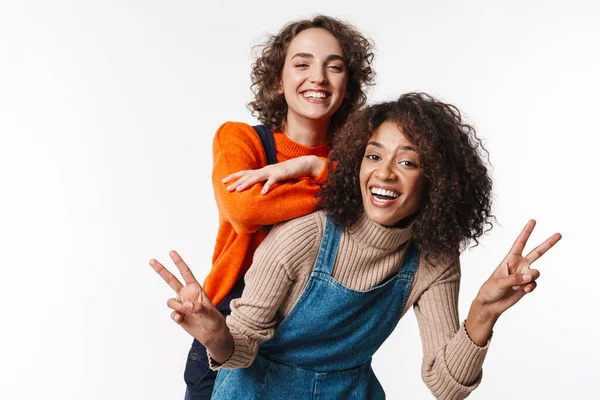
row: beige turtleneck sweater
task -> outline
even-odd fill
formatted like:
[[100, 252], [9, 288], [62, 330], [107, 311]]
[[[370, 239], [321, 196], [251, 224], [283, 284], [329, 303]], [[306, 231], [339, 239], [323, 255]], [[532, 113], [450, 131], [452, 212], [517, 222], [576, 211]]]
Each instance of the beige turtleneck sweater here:
[[[234, 352], [226, 363], [219, 365], [209, 356], [211, 369], [231, 369], [248, 367], [254, 361], [260, 343], [273, 337], [276, 328], [290, 311], [300, 296], [313, 270], [324, 231], [325, 212], [319, 211], [275, 226], [255, 254], [252, 266], [246, 275], [243, 296], [231, 302], [232, 313], [226, 320], [234, 339]], [[419, 264], [404, 313], [412, 306], [418, 321], [423, 347], [422, 378], [435, 396], [442, 399], [463, 399], [478, 386], [482, 375], [482, 366], [487, 350], [472, 343], [464, 328], [460, 327], [457, 308], [460, 276], [459, 259], [434, 261], [420, 254]], [[350, 289], [363, 291], [371, 289], [398, 273], [408, 241], [412, 235], [411, 229], [390, 228], [379, 225], [363, 215], [352, 228], [342, 232], [332, 276]]]

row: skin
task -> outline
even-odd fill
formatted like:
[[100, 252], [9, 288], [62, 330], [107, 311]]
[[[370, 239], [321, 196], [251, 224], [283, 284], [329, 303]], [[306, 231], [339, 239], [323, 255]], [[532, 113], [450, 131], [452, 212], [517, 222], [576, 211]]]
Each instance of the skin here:
[[557, 243], [562, 237], [560, 233], [556, 233], [532, 250], [526, 256], [522, 255], [526, 244], [537, 222], [532, 219], [526, 225], [514, 243], [509, 252], [485, 283], [481, 287], [471, 306], [465, 325], [467, 332], [474, 343], [480, 346], [484, 346], [490, 338], [494, 326], [500, 316], [527, 294], [532, 292], [537, 286], [536, 280], [540, 277], [540, 272], [536, 269], [532, 269], [531, 265]]
[[[364, 209], [368, 217], [375, 222], [385, 226], [394, 226], [407, 217], [417, 212], [419, 208], [426, 181], [425, 175], [419, 165], [419, 158], [413, 145], [404, 135], [399, 125], [394, 122], [386, 121], [376, 129], [366, 146], [365, 153], [360, 170], [360, 185]], [[400, 195], [394, 199], [384, 200], [371, 192], [377, 188], [388, 190]]]
[[[388, 226], [396, 225], [417, 211], [423, 194], [424, 186], [424, 177], [418, 165], [418, 154], [409, 148], [414, 147], [402, 133], [397, 124], [385, 122], [370, 138], [361, 167], [360, 178], [363, 205], [368, 216], [378, 223]], [[530, 267], [562, 238], [557, 232], [524, 256], [523, 251], [534, 228], [535, 220], [529, 220], [506, 256], [482, 286], [471, 305], [465, 325], [468, 335], [476, 345], [485, 346], [500, 315], [536, 288], [540, 272]], [[211, 303], [187, 265], [176, 252], [172, 251], [170, 255], [185, 281], [185, 286], [157, 260], [151, 260], [150, 265], [176, 293], [177, 297], [169, 300], [167, 304], [173, 311], [170, 317], [204, 345], [218, 364], [227, 361], [233, 352], [233, 339], [223, 317]], [[369, 188], [382, 183], [401, 194], [396, 200], [385, 206], [374, 204]]]
[[[286, 53], [286, 57], [282, 72], [280, 93], [284, 95], [288, 108], [286, 118], [284, 122], [284, 132], [291, 140], [309, 147], [323, 144], [326, 139], [326, 134], [331, 118], [341, 105], [344, 99], [348, 76], [343, 56], [343, 51], [336, 38], [327, 30], [320, 28], [312, 28], [300, 32], [290, 43]], [[317, 92], [325, 95], [326, 99], [308, 98], [305, 96], [311, 92]]]
[[[290, 43], [287, 51], [280, 82], [280, 93], [285, 98], [288, 108], [283, 128], [284, 133], [293, 141], [308, 147], [313, 147], [325, 143], [329, 124], [332, 117], [341, 105], [345, 97], [348, 75], [342, 49], [337, 40], [329, 31], [321, 28], [310, 28], [299, 33]], [[257, 183], [265, 181], [262, 193], [266, 194], [274, 183], [285, 180], [306, 177], [316, 178], [325, 167], [325, 161], [315, 156], [303, 156], [295, 159], [253, 170], [241, 170], [222, 179], [228, 191], [243, 191]], [[307, 98], [308, 93], [323, 93], [326, 98]]]

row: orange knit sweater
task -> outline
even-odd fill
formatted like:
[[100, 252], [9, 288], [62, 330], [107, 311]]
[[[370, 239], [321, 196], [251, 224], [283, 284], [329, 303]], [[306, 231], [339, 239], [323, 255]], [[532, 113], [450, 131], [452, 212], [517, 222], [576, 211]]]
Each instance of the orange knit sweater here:
[[[261, 195], [262, 184], [258, 184], [242, 192], [227, 192], [226, 185], [220, 181], [232, 173], [242, 170], [257, 169], [267, 165], [266, 158], [260, 139], [251, 126], [243, 123], [227, 122], [218, 129], [213, 142], [213, 167], [212, 180], [215, 197], [219, 212], [219, 227], [212, 262], [212, 268], [204, 282], [204, 289], [214, 304], [218, 304], [231, 290], [235, 284], [246, 272], [251, 264], [255, 250], [264, 239], [267, 234], [260, 229], [262, 225], [271, 225], [311, 213], [316, 209], [315, 193], [319, 190], [318, 183], [326, 179], [327, 167], [325, 167], [316, 179], [305, 178], [288, 181], [273, 185], [267, 194]], [[274, 136], [278, 162], [305, 155], [315, 155], [323, 158], [327, 157], [330, 148], [325, 144], [314, 147], [307, 147], [292, 141], [283, 132], [275, 132]]]

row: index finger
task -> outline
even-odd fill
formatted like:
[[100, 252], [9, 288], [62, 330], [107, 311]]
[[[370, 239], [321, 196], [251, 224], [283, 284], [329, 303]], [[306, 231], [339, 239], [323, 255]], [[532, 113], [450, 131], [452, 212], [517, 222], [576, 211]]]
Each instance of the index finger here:
[[154, 259], [150, 260], [150, 265], [163, 279], [177, 294], [183, 286], [178, 279], [159, 262]]
[[182, 259], [177, 252], [173, 250], [169, 253], [172, 260], [176, 265], [182, 276], [186, 284], [192, 284], [194, 283], [199, 284], [190, 269], [187, 265]]
[[508, 254], [514, 254], [521, 255], [528, 240], [535, 226], [536, 221], [531, 218], [525, 226], [515, 241]]

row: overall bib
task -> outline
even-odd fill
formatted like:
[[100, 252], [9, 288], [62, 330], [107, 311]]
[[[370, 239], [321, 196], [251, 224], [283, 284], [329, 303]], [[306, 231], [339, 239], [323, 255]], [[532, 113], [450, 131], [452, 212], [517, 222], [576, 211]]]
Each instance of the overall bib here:
[[392, 332], [400, 319], [410, 292], [414, 275], [419, 263], [418, 249], [410, 242], [402, 267], [397, 275], [369, 291], [357, 291], [346, 287], [331, 276], [336, 257], [341, 231], [327, 216], [324, 234], [314, 269], [302, 294], [289, 314], [276, 330], [274, 337], [260, 345], [256, 359], [250, 367], [231, 370], [220, 369], [213, 390], [213, 400], [228, 399], [302, 400], [307, 399], [385, 399], [385, 394], [371, 367], [372, 356]]

